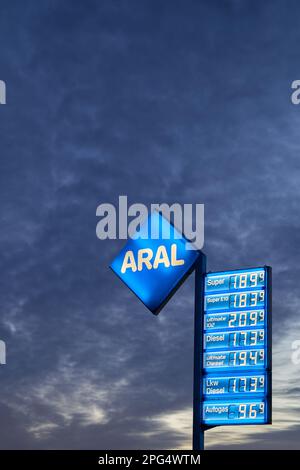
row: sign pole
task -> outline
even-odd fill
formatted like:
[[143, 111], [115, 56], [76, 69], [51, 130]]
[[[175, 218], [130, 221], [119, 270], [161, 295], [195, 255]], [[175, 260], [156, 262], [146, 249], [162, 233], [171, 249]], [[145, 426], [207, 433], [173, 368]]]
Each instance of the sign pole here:
[[194, 372], [193, 395], [193, 451], [199, 451], [204, 450], [204, 427], [201, 409], [202, 409], [203, 389], [202, 373], [203, 367], [203, 332], [204, 310], [204, 285], [206, 269], [206, 255], [200, 251], [200, 255], [195, 265], [195, 280], [194, 331]]

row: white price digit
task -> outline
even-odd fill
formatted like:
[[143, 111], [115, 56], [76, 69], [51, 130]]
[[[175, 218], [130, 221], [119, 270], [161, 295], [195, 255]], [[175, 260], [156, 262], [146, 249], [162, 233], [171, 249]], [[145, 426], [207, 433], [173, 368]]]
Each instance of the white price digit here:
[[257, 364], [257, 351], [250, 351], [249, 358], [250, 356], [250, 360], [254, 366], [255, 365]]
[[256, 273], [252, 273], [250, 276], [250, 281], [251, 287], [256, 287], [257, 285], [257, 275]]
[[264, 332], [265, 331], [261, 330], [259, 332], [259, 340], [260, 342], [264, 342]]
[[229, 382], [229, 391], [232, 392], [236, 392], [236, 379], [230, 379]]
[[258, 332], [256, 331], [251, 331], [250, 334], [250, 346], [255, 346], [257, 344], [257, 340]]
[[236, 345], [237, 347], [237, 333], [230, 333], [229, 336], [229, 344], [235, 347]]
[[240, 293], [238, 307], [245, 307], [247, 303], [247, 294], [245, 293], [241, 294]]
[[246, 326], [247, 322], [247, 314], [243, 312], [244, 313], [240, 313], [239, 324], [240, 327]]
[[260, 403], [259, 406], [259, 412], [260, 414], [264, 414], [264, 403]]
[[257, 324], [257, 312], [250, 312], [250, 325], [252, 326], [256, 326]]
[[264, 384], [265, 380], [264, 377], [260, 377], [259, 380], [259, 384], [260, 388], [264, 388]]
[[229, 327], [234, 327], [235, 325], [235, 323], [237, 315], [235, 313], [231, 313], [229, 316]]
[[241, 274], [240, 277], [239, 288], [246, 288], [247, 286], [247, 274]]
[[257, 384], [258, 380], [257, 377], [251, 377], [250, 382], [250, 391], [252, 392], [256, 392], [257, 390]]
[[231, 365], [235, 366], [236, 364], [236, 358], [237, 356], [235, 352], [234, 353], [230, 353], [229, 360], [230, 365]]
[[237, 279], [237, 276], [232, 276], [231, 279], [233, 279], [233, 285], [234, 289], [237, 289], [237, 281], [236, 283]]
[[246, 416], [247, 406], [244, 404], [240, 404], [239, 407], [239, 418], [244, 419], [242, 418], [246, 418]]
[[259, 311], [259, 319], [262, 323], [264, 320], [264, 311], [262, 310], [263, 311]]
[[245, 332], [240, 332], [239, 343], [240, 347], [241, 346], [247, 345], [246, 344], [247, 333]]
[[257, 304], [258, 295], [256, 291], [255, 293], [251, 293], [250, 296], [250, 305], [252, 306], [256, 306]]
[[245, 366], [247, 361], [247, 353], [244, 351], [243, 351], [239, 353], [239, 365], [241, 366]]
[[262, 363], [264, 360], [264, 350], [260, 350], [259, 353], [259, 359]]
[[255, 419], [257, 415], [257, 411], [256, 406], [255, 404], [251, 404], [250, 406], [249, 413], [249, 417], [253, 419]]
[[247, 382], [245, 377], [241, 377], [243, 378], [240, 378], [239, 389], [240, 392], [245, 391], [246, 391], [246, 384]]

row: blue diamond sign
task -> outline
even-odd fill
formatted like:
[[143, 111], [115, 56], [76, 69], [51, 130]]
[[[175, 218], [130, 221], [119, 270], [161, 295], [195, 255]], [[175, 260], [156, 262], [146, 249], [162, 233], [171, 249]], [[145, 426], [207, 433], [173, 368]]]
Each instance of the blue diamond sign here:
[[111, 268], [117, 275], [136, 295], [152, 313], [157, 314], [167, 302], [186, 278], [193, 270], [199, 253], [192, 245], [161, 213], [154, 210], [140, 227], [139, 231], [129, 240], [111, 264]]

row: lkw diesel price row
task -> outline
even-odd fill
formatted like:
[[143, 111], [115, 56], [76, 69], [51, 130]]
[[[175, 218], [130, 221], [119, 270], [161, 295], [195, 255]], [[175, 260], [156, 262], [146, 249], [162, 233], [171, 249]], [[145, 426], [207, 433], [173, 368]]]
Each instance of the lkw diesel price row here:
[[203, 392], [205, 396], [226, 396], [233, 395], [233, 396], [249, 394], [249, 395], [256, 394], [263, 394], [266, 392], [267, 378], [266, 374], [257, 374], [255, 375], [227, 376], [206, 376], [204, 379], [203, 388]]

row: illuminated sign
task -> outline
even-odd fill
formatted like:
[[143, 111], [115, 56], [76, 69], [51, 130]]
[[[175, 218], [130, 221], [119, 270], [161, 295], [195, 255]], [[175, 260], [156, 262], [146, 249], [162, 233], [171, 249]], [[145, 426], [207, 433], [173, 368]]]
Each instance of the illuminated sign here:
[[230, 395], [247, 394], [255, 394], [259, 393], [266, 394], [267, 392], [267, 382], [266, 378], [264, 374], [260, 374], [256, 375], [252, 374], [245, 375], [234, 376], [236, 375], [226, 376], [218, 376], [210, 377], [208, 374], [205, 378], [203, 386], [204, 388], [203, 392], [205, 396], [218, 395], [226, 396]]
[[205, 276], [203, 335], [202, 410], [202, 422], [207, 426], [239, 424], [264, 424], [271, 423], [271, 268], [265, 267], [244, 270], [210, 273]]
[[234, 311], [227, 313], [221, 313], [205, 314], [205, 330], [212, 330], [226, 328], [244, 327], [259, 326], [263, 326], [265, 319], [265, 310], [251, 310], [239, 312]]
[[120, 278], [154, 314], [158, 314], [161, 309], [174, 293], [181, 284], [192, 271], [199, 254], [185, 237], [177, 231], [175, 227], [165, 218], [158, 212], [154, 211], [139, 228], [139, 230], [126, 244], [112, 263], [110, 267]]
[[217, 400], [213, 401], [204, 402], [203, 413], [204, 422], [214, 425], [248, 424], [266, 424], [267, 420], [267, 405], [265, 401], [252, 400], [238, 401], [220, 401]]
[[238, 293], [225, 294], [207, 295], [205, 298], [205, 307], [207, 311], [216, 310], [226, 310], [232, 308], [255, 307], [259, 307], [264, 306], [265, 300], [265, 290], [259, 290], [257, 291], [246, 292]]

